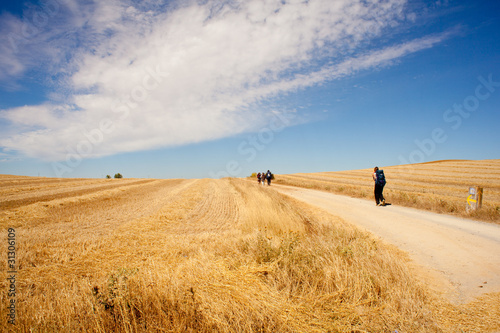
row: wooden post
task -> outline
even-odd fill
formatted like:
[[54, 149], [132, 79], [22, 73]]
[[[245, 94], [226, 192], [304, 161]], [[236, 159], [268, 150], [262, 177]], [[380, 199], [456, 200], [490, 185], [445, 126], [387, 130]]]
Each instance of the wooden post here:
[[466, 208], [467, 212], [479, 209], [482, 205], [483, 188], [482, 188], [478, 186], [473, 186], [475, 187], [469, 187], [469, 191], [467, 199], [467, 204]]
[[481, 208], [482, 204], [483, 190], [483, 188], [479, 187], [477, 187], [476, 202], [476, 209], [477, 209]]

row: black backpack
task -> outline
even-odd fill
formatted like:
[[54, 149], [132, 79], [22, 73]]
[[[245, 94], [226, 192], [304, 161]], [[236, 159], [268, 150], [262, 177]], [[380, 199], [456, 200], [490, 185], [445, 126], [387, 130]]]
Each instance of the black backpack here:
[[384, 174], [383, 170], [377, 170], [376, 173], [376, 183], [379, 185], [385, 185], [386, 183], [385, 175]]

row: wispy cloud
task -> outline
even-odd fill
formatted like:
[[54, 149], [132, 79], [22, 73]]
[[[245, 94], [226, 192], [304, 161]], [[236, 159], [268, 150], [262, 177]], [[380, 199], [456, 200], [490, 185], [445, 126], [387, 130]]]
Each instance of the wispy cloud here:
[[[47, 160], [62, 160], [84, 142], [95, 140], [91, 149], [81, 149], [83, 157], [95, 157], [124, 152], [187, 144], [220, 138], [256, 129], [267, 113], [285, 110], [270, 110], [263, 102], [279, 95], [372, 68], [386, 65], [406, 55], [433, 46], [449, 36], [445, 33], [375, 49], [372, 44], [386, 29], [394, 27], [406, 20], [405, 2], [400, 0], [377, 1], [325, 0], [295, 1], [210, 1], [200, 4], [194, 1], [154, 7], [116, 0], [87, 5], [60, 0], [53, 16], [54, 24], [41, 27], [37, 41], [25, 42], [23, 52], [4, 44], [0, 50], [0, 80], [17, 77], [37, 65], [32, 56], [34, 51], [51, 60], [44, 64], [42, 70], [55, 79], [55, 87], [47, 103], [0, 111], [0, 117], [8, 121], [16, 134], [0, 135], [0, 145], [5, 150]], [[8, 23], [2, 26], [3, 32], [21, 32], [23, 21], [9, 16]]]

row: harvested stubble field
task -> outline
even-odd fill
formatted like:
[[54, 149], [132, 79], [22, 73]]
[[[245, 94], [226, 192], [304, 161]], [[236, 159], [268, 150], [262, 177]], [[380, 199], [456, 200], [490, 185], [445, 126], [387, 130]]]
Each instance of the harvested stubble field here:
[[[500, 223], [500, 160], [484, 160], [480, 161], [462, 160], [448, 160], [417, 164], [385, 167], [379, 166], [385, 173], [387, 184], [384, 189], [384, 196], [389, 203], [480, 220], [489, 222]], [[349, 171], [283, 175], [276, 176], [276, 183], [320, 190], [361, 198], [374, 199], [372, 178], [373, 168], [367, 169]], [[469, 186], [476, 186], [483, 187], [483, 203], [481, 210], [467, 212], [466, 209]]]
[[486, 332], [500, 330], [500, 307], [498, 294], [485, 296], [467, 305], [453, 305], [431, 292], [415, 278], [407, 263], [407, 257], [397, 249], [385, 245], [340, 219], [280, 194], [272, 189], [239, 179], [208, 180], [92, 180], [78, 179], [64, 180], [3, 176], [0, 180], [0, 222], [3, 234], [0, 251], [7, 254], [7, 228], [14, 228], [16, 235], [16, 325], [7, 323], [7, 273], [3, 268], [0, 275], [0, 331], [39, 332], [392, 332]]

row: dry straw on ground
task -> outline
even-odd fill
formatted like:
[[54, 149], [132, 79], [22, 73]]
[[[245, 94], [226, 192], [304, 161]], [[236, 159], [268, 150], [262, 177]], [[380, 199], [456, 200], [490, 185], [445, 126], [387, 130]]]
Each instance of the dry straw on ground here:
[[[72, 182], [52, 183], [53, 199], [44, 188], [29, 192], [29, 179], [24, 179], [23, 189], [15, 195], [24, 195], [26, 203], [9, 206], [8, 199], [1, 199], [0, 222], [4, 236], [8, 227], [16, 228], [17, 250], [17, 324], [11, 327], [6, 320], [7, 285], [5, 269], [0, 274], [0, 329], [24, 332], [342, 332], [486, 332], [500, 329], [500, 307], [498, 294], [489, 295], [471, 304], [458, 306], [451, 305], [438, 295], [429, 292], [424, 281], [417, 281], [407, 263], [407, 257], [397, 249], [384, 245], [351, 225], [335, 217], [248, 181], [232, 179], [216, 180], [170, 180], [134, 181], [112, 180], [103, 187], [101, 181], [76, 180]], [[0, 178], [0, 185], [16, 187], [13, 177]], [[71, 192], [71, 186], [87, 186], [82, 193]], [[0, 252], [6, 253], [7, 242], [0, 242]], [[42, 192], [43, 201], [33, 200]], [[44, 180], [31, 179], [41, 185]], [[58, 196], [66, 190], [68, 197]]]

